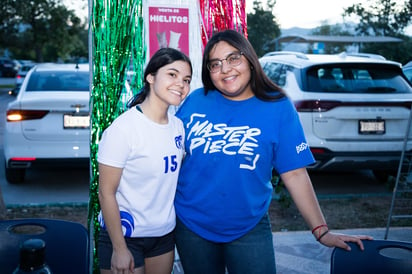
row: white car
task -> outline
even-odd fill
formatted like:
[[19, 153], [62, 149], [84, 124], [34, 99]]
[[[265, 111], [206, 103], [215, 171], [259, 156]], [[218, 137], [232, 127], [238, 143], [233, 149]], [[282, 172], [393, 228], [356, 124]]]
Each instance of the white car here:
[[[412, 87], [402, 72], [401, 64], [375, 57], [350, 56], [344, 53], [333, 55], [317, 55], [294, 52], [272, 52], [259, 59], [265, 72], [271, 80], [280, 86], [293, 101], [298, 112], [310, 147], [316, 160], [315, 164], [308, 169], [317, 170], [346, 170], [371, 169], [379, 180], [386, 180], [391, 175], [396, 174], [405, 138], [407, 126], [412, 104]], [[412, 151], [412, 130], [406, 145], [406, 151]]]
[[403, 68], [403, 71], [406, 76], [411, 83], [412, 83], [412, 61], [408, 62]]
[[89, 64], [39, 64], [28, 73], [15, 100], [9, 103], [7, 108], [4, 137], [5, 170], [6, 178], [9, 183], [19, 183], [24, 181], [26, 168], [41, 166], [67, 165], [71, 164], [87, 166], [89, 162], [90, 148], [89, 142], [90, 136], [89, 95]]

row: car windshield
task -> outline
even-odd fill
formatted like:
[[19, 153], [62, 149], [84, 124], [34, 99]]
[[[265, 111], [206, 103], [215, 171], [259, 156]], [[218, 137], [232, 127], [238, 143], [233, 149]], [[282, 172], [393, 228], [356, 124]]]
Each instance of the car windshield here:
[[404, 73], [405, 75], [412, 84], [412, 66], [411, 66], [407, 68], [404, 68]]
[[20, 72], [27, 72], [32, 68], [33, 68], [34, 65], [24, 65], [20, 68]]
[[401, 75], [400, 72], [392, 67], [372, 65], [353, 64], [351, 65], [319, 66], [310, 67], [306, 72], [307, 78], [306, 88], [303, 90], [319, 92], [337, 92], [360, 93], [409, 93], [411, 92], [407, 82]]
[[27, 92], [46, 91], [89, 91], [89, 72], [69, 71], [63, 71], [61, 72], [33, 72], [29, 80], [26, 90]]

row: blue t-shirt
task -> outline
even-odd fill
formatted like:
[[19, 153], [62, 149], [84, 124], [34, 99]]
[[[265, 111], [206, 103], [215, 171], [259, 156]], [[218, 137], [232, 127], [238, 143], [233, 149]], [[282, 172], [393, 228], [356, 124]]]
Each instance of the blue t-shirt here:
[[185, 145], [186, 155], [181, 168], [175, 200], [176, 215], [191, 230], [205, 239], [216, 242], [228, 242], [243, 236], [257, 224], [268, 210], [272, 197], [271, 175], [274, 167], [279, 174], [312, 164], [314, 160], [306, 141], [298, 115], [291, 101], [286, 97], [273, 102], [262, 101], [254, 97], [241, 101], [226, 100], [218, 91], [210, 91], [206, 96], [202, 88], [192, 92], [179, 109], [176, 115], [183, 121], [185, 129]]

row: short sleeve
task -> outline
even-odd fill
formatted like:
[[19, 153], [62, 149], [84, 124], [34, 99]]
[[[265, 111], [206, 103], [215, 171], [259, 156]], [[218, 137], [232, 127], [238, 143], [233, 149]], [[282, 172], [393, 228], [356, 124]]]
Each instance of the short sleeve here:
[[274, 148], [274, 154], [273, 165], [279, 174], [287, 172], [296, 169], [301, 168], [314, 163], [314, 159], [308, 144], [297, 112], [292, 103], [287, 99], [288, 105], [281, 114], [281, 121], [278, 139], [278, 143]]
[[100, 141], [98, 151], [98, 155], [97, 159], [99, 163], [119, 168], [124, 168], [127, 159], [131, 150], [127, 136], [124, 132], [114, 124], [113, 124], [103, 132], [102, 137]]

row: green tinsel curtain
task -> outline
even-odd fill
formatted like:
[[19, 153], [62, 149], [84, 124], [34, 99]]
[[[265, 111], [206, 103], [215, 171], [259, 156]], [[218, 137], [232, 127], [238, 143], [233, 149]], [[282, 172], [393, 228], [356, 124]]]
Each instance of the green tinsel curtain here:
[[97, 154], [99, 141], [102, 133], [125, 108], [125, 102], [120, 100], [126, 79], [126, 72], [131, 66], [135, 73], [130, 82], [134, 94], [142, 85], [143, 66], [145, 62], [145, 49], [143, 45], [143, 27], [142, 0], [92, 0], [91, 14], [92, 52], [92, 70], [93, 75], [90, 104], [91, 108], [91, 129], [90, 152], [90, 183], [88, 225], [93, 249], [93, 273], [100, 273], [98, 265], [96, 245], [99, 231], [98, 215], [100, 208], [98, 197], [98, 173]]

